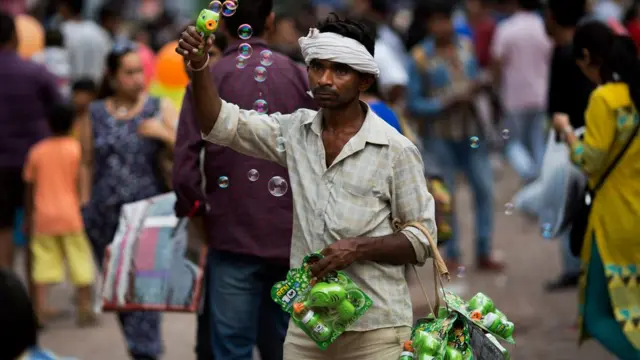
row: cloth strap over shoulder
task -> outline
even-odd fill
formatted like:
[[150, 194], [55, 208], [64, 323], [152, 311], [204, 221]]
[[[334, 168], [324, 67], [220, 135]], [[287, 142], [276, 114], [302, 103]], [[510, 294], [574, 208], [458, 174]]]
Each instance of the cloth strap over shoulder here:
[[402, 224], [399, 219], [394, 219], [393, 224], [397, 232], [407, 227], [413, 227], [421, 231], [425, 235], [429, 242], [433, 263], [434, 286], [436, 299], [435, 302], [435, 306], [432, 305], [423, 282], [415, 265], [411, 265], [421, 288], [423, 294], [432, 313], [437, 317], [441, 302], [440, 291], [444, 293], [443, 276], [447, 281], [450, 281], [450, 274], [444, 261], [438, 249], [436, 242], [430, 234], [428, 230], [422, 223], [416, 221], [412, 221]]

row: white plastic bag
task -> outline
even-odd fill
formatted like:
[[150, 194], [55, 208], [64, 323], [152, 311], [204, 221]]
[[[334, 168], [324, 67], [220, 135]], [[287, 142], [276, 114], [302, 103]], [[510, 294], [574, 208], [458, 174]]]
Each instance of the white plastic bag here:
[[[584, 188], [587, 179], [576, 166], [571, 163], [568, 145], [555, 140], [556, 135], [555, 131], [551, 130], [549, 136], [540, 176], [532, 183], [526, 186], [515, 195], [512, 202], [518, 210], [537, 216], [541, 231], [545, 238], [554, 238], [561, 234], [568, 227], [568, 220], [565, 216], [565, 210], [573, 199], [574, 189]], [[584, 132], [583, 128], [576, 130], [576, 135], [580, 136]]]

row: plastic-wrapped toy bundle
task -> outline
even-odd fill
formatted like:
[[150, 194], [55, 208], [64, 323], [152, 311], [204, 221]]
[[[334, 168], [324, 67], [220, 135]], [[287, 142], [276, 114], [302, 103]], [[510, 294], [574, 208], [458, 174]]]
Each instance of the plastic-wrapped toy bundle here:
[[470, 336], [467, 322], [465, 318], [461, 316], [456, 312], [449, 312], [444, 308], [440, 308], [438, 319], [431, 315], [426, 318], [418, 320], [412, 331], [411, 340], [405, 343], [403, 347], [403, 352], [399, 360], [407, 360], [411, 359], [422, 360], [469, 360], [474, 359], [473, 353], [470, 342]]
[[372, 301], [350, 278], [340, 271], [334, 273], [314, 283], [310, 271], [309, 266], [323, 256], [315, 252], [304, 258], [302, 267], [291, 269], [288, 273], [286, 279], [275, 284], [271, 291], [272, 299], [281, 306], [283, 310], [291, 314], [294, 323], [299, 327], [324, 350], [340, 336], [348, 327], [365, 313], [372, 306]]
[[509, 321], [507, 317], [500, 311], [496, 308], [494, 303], [489, 297], [482, 293], [478, 293], [467, 302], [466, 302], [456, 295], [451, 293], [445, 293], [445, 300], [449, 307], [457, 311], [471, 321], [477, 326], [487, 332], [492, 334], [496, 337], [505, 341], [511, 344], [515, 344], [513, 337], [513, 333], [515, 328], [513, 323]]
[[411, 340], [404, 344], [403, 352], [399, 360], [408, 360], [413, 359], [424, 360], [509, 360], [510, 356], [508, 351], [499, 343], [498, 338], [515, 345], [513, 337], [514, 326], [503, 313], [498, 310], [491, 299], [482, 293], [476, 294], [468, 303], [455, 294], [445, 292], [444, 300], [448, 307], [439, 307], [436, 317], [431, 314], [425, 318], [418, 320], [412, 331]]

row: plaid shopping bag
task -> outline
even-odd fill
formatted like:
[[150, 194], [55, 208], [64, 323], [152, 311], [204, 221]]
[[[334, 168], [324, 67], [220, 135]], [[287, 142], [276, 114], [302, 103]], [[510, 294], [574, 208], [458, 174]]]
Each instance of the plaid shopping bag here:
[[199, 308], [202, 291], [203, 268], [206, 257], [206, 246], [204, 246], [202, 229], [195, 229], [196, 223], [187, 218], [178, 219], [174, 214], [175, 193], [168, 193], [122, 206], [119, 225], [113, 241], [108, 247], [105, 256], [104, 278], [102, 294], [104, 311], [123, 311], [142, 310], [176, 312], [196, 312]]

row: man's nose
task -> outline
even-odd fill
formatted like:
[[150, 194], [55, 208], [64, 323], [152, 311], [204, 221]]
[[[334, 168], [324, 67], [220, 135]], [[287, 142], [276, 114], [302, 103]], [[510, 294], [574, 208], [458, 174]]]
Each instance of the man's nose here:
[[327, 69], [322, 72], [322, 74], [318, 80], [318, 85], [325, 86], [329, 86], [333, 84], [333, 75], [331, 71]]

